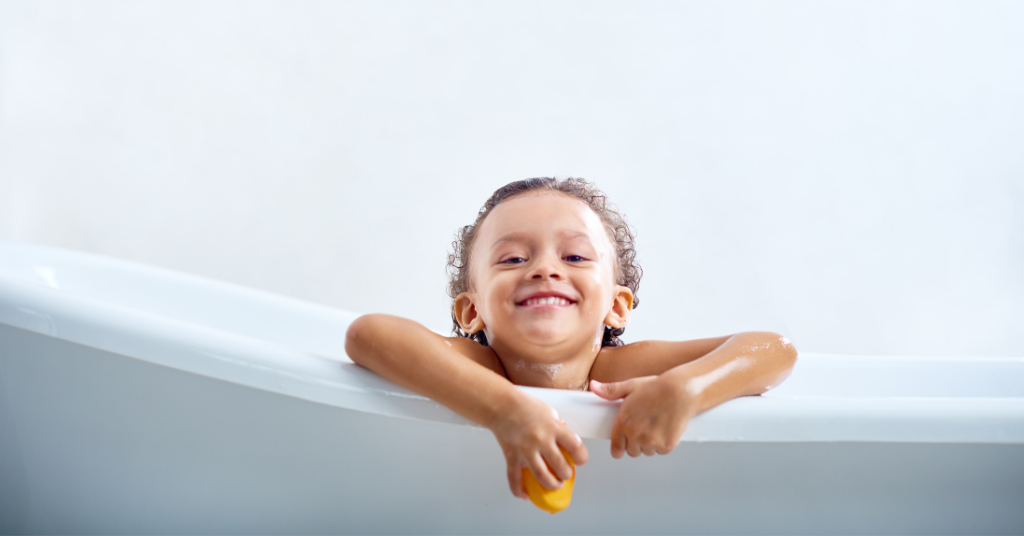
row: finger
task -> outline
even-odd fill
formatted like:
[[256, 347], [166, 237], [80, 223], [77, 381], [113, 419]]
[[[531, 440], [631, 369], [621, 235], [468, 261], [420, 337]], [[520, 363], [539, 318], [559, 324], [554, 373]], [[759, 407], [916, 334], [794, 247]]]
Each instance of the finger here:
[[512, 494], [518, 498], [522, 499], [526, 499], [529, 497], [523, 487], [522, 478], [522, 467], [519, 465], [513, 465], [509, 464], [507, 471], [507, 477]]
[[546, 450], [543, 457], [548, 466], [559, 479], [563, 481], [570, 480], [573, 476], [573, 469], [568, 462], [560, 449], [556, 447], [551, 450]]
[[626, 451], [631, 457], [635, 458], [641, 455], [642, 451], [640, 447], [640, 442], [635, 436], [631, 437], [627, 436], [627, 440]]
[[648, 443], [641, 443], [641, 450], [645, 456], [652, 456], [657, 452], [654, 446]]
[[548, 468], [543, 458], [539, 453], [535, 453], [529, 462], [529, 468], [538, 481], [545, 487], [552, 490], [562, 488], [562, 481], [553, 475]]
[[600, 397], [609, 400], [616, 400], [626, 396], [634, 389], [634, 380], [628, 380], [621, 382], [603, 383], [596, 380], [591, 380], [591, 390]]
[[558, 439], [558, 444], [565, 448], [571, 456], [574, 463], [579, 466], [583, 465], [588, 461], [589, 457], [588, 451], [581, 438], [570, 430], [566, 430]]
[[620, 459], [623, 455], [625, 451], [627, 442], [625, 434], [623, 429], [624, 427], [620, 420], [617, 419], [613, 426], [611, 437], [611, 454], [613, 458]]

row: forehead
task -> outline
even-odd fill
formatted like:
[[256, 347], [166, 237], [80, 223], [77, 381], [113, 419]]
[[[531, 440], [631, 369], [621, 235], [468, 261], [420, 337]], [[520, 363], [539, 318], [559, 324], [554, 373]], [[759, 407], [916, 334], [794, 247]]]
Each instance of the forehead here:
[[610, 241], [599, 217], [588, 205], [581, 200], [560, 192], [547, 190], [527, 192], [501, 201], [491, 212], [483, 222], [479, 231], [478, 240], [488, 246], [512, 234], [534, 236], [539, 235], [573, 237], [583, 235], [588, 238], [598, 247], [610, 247]]

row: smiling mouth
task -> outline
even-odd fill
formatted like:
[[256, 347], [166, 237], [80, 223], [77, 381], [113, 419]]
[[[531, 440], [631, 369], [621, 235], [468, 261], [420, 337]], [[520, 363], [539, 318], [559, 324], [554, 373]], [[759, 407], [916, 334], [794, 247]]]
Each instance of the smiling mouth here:
[[519, 303], [520, 306], [566, 306], [574, 304], [576, 302], [560, 297], [549, 296], [547, 297], [538, 297], [530, 298]]

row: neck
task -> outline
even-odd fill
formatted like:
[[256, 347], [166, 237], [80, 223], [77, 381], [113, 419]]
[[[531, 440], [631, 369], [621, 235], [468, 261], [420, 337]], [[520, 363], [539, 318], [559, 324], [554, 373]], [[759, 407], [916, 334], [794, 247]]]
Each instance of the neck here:
[[581, 390], [587, 386], [591, 369], [601, 349], [600, 338], [595, 344], [575, 351], [558, 351], [554, 349], [516, 349], [496, 341], [491, 345], [493, 350], [503, 365], [510, 381], [517, 385], [558, 389]]

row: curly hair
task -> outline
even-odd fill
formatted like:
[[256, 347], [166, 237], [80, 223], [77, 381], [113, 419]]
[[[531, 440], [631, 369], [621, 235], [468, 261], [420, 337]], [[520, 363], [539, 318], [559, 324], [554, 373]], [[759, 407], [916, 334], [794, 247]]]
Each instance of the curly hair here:
[[[468, 333], [461, 328], [454, 310], [454, 301], [458, 295], [469, 290], [470, 280], [469, 270], [471, 251], [481, 224], [494, 208], [505, 199], [530, 191], [558, 191], [584, 202], [597, 214], [603, 223], [616, 252], [615, 277], [618, 285], [630, 288], [633, 294], [632, 309], [639, 305], [638, 290], [642, 270], [636, 259], [635, 232], [628, 224], [624, 215], [608, 202], [604, 193], [582, 178], [569, 178], [562, 180], [551, 178], [531, 178], [510, 183], [496, 190], [480, 210], [474, 223], [463, 227], [456, 234], [456, 240], [452, 243], [453, 252], [448, 255], [447, 271], [449, 276], [448, 295], [453, 301], [452, 314], [453, 334], [472, 339], [486, 346], [489, 344], [483, 331]], [[602, 340], [602, 346], [619, 346], [623, 344], [619, 338], [626, 329], [606, 327]]]

